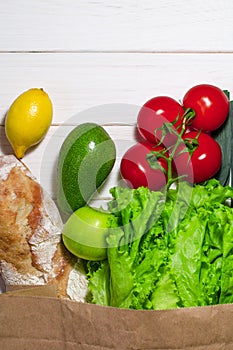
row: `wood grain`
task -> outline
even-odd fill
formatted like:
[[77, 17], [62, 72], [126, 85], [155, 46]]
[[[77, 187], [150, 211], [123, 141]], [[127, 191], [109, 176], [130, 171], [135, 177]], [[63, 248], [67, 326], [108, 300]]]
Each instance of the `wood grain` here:
[[229, 0], [220, 1], [214, 0], [186, 0], [148, 0], [135, 2], [131, 0], [94, 0], [65, 0], [36, 1], [24, 0], [19, 1], [13, 0], [1, 3], [0, 40], [0, 51], [74, 51], [99, 52], [103, 51], [146, 52], [155, 52], [194, 51], [215, 52], [232, 51], [232, 20], [233, 2]]
[[[21, 93], [31, 87], [43, 87], [49, 94], [54, 104], [54, 115], [53, 124], [66, 123], [71, 117], [88, 109], [106, 104], [128, 104], [138, 106], [142, 105], [147, 99], [157, 95], [169, 95], [179, 100], [183, 97], [184, 93], [193, 85], [204, 82], [212, 83], [224, 89], [229, 89], [232, 93], [232, 78], [230, 74], [232, 68], [233, 54], [157, 54], [153, 53], [147, 54], [106, 53], [102, 54], [92, 53], [87, 54], [73, 53], [9, 53], [0, 55], [0, 124], [4, 125], [4, 116], [11, 103]], [[114, 115], [112, 110], [108, 117], [110, 122]], [[128, 121], [126, 115], [125, 117], [126, 124]]]
[[43, 0], [35, 2], [28, 0], [10, 0], [0, 5], [0, 154], [10, 154], [12, 150], [6, 138], [4, 129], [5, 115], [10, 105], [19, 94], [32, 87], [43, 87], [50, 95], [54, 108], [53, 124], [45, 138], [40, 144], [29, 151], [23, 160], [52, 196], [56, 198], [56, 163], [60, 145], [69, 131], [79, 123], [87, 121], [94, 121], [103, 125], [113, 138], [117, 146], [117, 161], [112, 173], [96, 200], [97, 204], [109, 197], [108, 189], [119, 182], [119, 162], [124, 151], [136, 140], [135, 127], [138, 108], [148, 99], [157, 95], [167, 95], [181, 101], [184, 94], [192, 85], [205, 82], [214, 84], [233, 93], [231, 70], [233, 59], [232, 37], [233, 31], [233, 2], [229, 0], [220, 1], [214, 0], [176, 0], [148, 0], [136, 2], [129, 0], [65, 0]]

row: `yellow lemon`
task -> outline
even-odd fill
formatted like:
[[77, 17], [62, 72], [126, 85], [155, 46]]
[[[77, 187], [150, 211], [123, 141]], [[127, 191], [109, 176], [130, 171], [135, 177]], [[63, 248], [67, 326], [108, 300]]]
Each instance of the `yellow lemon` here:
[[52, 103], [47, 93], [43, 89], [37, 88], [31, 88], [17, 97], [10, 107], [7, 113], [5, 123], [5, 129], [6, 135], [12, 147], [17, 158], [23, 158], [24, 155], [27, 149], [34, 145], [38, 144], [44, 137], [48, 130], [51, 124], [53, 111]]

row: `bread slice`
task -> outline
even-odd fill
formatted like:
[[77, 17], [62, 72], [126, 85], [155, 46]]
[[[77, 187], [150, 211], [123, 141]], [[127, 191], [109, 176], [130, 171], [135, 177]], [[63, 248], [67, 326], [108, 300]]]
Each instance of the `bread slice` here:
[[87, 281], [85, 275], [79, 267], [79, 261], [68, 252], [62, 243], [61, 236], [63, 224], [58, 210], [54, 202], [34, 177], [27, 167], [13, 155], [7, 156], [0, 156], [0, 273], [6, 285], [55, 285], [57, 289], [57, 296], [63, 298], [68, 298], [80, 301], [84, 301], [87, 289]]

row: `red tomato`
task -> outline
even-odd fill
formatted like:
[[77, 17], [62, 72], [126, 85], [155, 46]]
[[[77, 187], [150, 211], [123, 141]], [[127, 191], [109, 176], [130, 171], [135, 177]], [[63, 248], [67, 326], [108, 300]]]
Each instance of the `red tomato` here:
[[161, 167], [161, 169], [152, 169], [149, 164], [146, 158], [147, 154], [153, 151], [162, 151], [163, 147], [159, 146], [155, 146], [147, 142], [139, 142], [127, 150], [123, 156], [121, 161], [120, 168], [121, 175], [123, 179], [127, 182], [129, 186], [133, 188], [137, 188], [142, 186], [147, 187], [151, 190], [159, 190], [163, 188], [166, 184], [167, 180], [166, 171], [167, 173], [167, 163], [165, 159], [161, 158], [157, 158], [157, 161]]
[[222, 158], [222, 154], [220, 145], [209, 135], [203, 132], [199, 133], [198, 131], [193, 131], [186, 133], [182, 138], [191, 144], [197, 139], [198, 143], [197, 147], [191, 155], [191, 161], [190, 158], [190, 154], [187, 148], [183, 142], [178, 148], [173, 160], [173, 164], [176, 170], [177, 175], [180, 176], [185, 174], [188, 176], [183, 179], [193, 183], [198, 183], [203, 182], [213, 177], [219, 170], [221, 166]]
[[198, 130], [202, 130], [206, 132], [210, 132], [215, 130], [219, 128], [224, 122], [227, 119], [229, 111], [229, 102], [227, 97], [223, 91], [217, 87], [212, 85], [206, 84], [201, 84], [195, 86], [188, 90], [183, 99], [183, 104], [185, 108], [191, 108], [195, 111], [196, 115], [192, 122], [192, 127]]
[[[174, 131], [180, 131], [182, 123], [184, 111], [183, 107], [179, 103], [173, 99], [169, 97], [165, 96], [159, 96], [151, 99], [146, 102], [140, 110], [138, 115], [137, 122], [137, 127], [139, 132], [144, 139], [152, 143], [156, 143], [157, 144], [162, 141], [163, 144], [168, 147], [176, 142], [176, 137], [174, 133], [167, 132], [166, 137], [162, 140], [163, 136], [163, 132], [160, 128], [166, 123], [173, 123]], [[172, 127], [172, 124], [169, 125]]]

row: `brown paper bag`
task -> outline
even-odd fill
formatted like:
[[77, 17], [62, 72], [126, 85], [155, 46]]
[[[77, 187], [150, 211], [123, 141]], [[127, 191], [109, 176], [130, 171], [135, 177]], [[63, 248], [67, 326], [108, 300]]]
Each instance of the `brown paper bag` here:
[[9, 350], [30, 350], [34, 349], [67, 350], [108, 350], [112, 349], [125, 350], [153, 350], [157, 349], [170, 350], [228, 350], [233, 349], [233, 305], [224, 305], [189, 308], [161, 311], [138, 311], [84, 304], [50, 297], [32, 296], [19, 296], [6, 293], [0, 297], [0, 349]]

